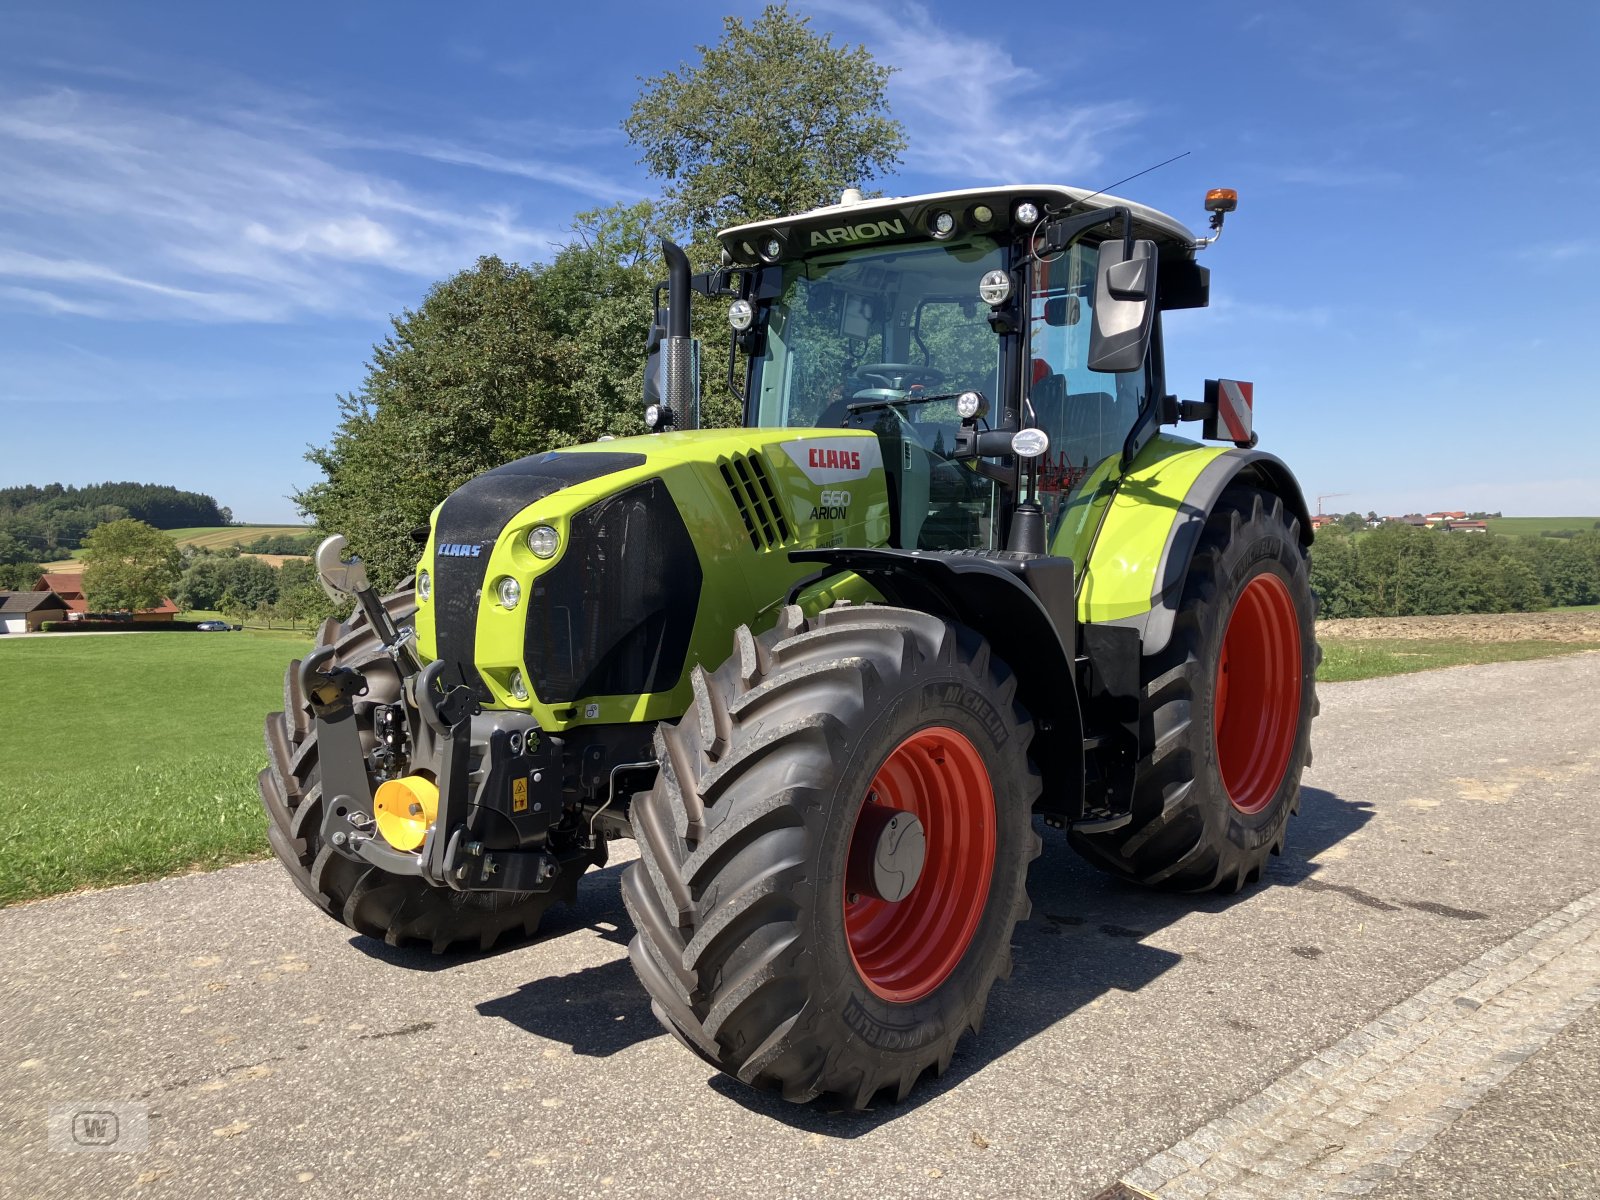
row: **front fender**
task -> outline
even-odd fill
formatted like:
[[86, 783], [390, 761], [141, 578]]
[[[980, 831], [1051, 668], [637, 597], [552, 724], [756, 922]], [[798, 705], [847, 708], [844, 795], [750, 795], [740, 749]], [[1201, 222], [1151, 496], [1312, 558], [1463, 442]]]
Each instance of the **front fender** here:
[[1045, 783], [1039, 807], [1072, 820], [1081, 816], [1084, 791], [1083, 725], [1075, 679], [1076, 636], [1073, 615], [1074, 564], [1065, 558], [1005, 559], [970, 553], [847, 548], [823, 548], [792, 552], [791, 561], [819, 563], [858, 575], [892, 605], [923, 611], [970, 627], [985, 637], [1018, 678], [1018, 698], [1034, 719], [1036, 733], [1030, 750]]

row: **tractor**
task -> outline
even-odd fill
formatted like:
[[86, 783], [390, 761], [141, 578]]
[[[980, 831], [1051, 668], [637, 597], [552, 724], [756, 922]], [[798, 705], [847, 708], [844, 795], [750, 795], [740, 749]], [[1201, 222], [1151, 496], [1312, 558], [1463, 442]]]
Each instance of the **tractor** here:
[[[471, 479], [432, 511], [413, 578], [381, 597], [336, 534], [318, 549], [323, 586], [356, 604], [285, 677], [284, 712], [268, 717], [261, 790], [272, 848], [309, 900], [362, 935], [445, 950], [528, 936], [620, 837], [638, 844], [620, 887], [635, 930], [628, 953], [662, 1026], [716, 1069], [797, 1103], [824, 1097], [858, 1109], [944, 1069], [1011, 965], [1011, 934], [1029, 912], [1026, 878], [1049, 824], [1096, 867], [1138, 884], [1186, 891], [1237, 890], [1257, 879], [1295, 811], [1316, 707], [1310, 522], [1301, 490], [1283, 461], [1257, 448], [1250, 383], [1210, 379], [1197, 401], [1167, 393], [1161, 330], [1166, 313], [1207, 305], [1210, 273], [1195, 260], [1237, 204], [1231, 189], [1208, 193], [1209, 237], [1143, 205], [1067, 186], [1018, 185], [841, 202], [720, 232], [721, 265], [699, 274], [670, 242], [648, 347], [646, 433], [533, 454]], [[730, 388], [743, 404], [742, 428], [699, 428], [699, 343], [690, 336], [690, 297], [727, 307]], [[1166, 428], [1198, 421], [1199, 440]]]

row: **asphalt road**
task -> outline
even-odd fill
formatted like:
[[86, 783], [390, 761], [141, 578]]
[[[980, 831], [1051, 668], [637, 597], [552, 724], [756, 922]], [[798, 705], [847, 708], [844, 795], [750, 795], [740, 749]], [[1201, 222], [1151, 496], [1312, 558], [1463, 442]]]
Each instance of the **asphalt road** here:
[[[1030, 877], [1035, 916], [1016, 932], [1016, 976], [996, 989], [982, 1037], [965, 1040], [947, 1076], [922, 1085], [908, 1102], [859, 1116], [789, 1105], [723, 1080], [659, 1031], [624, 956], [630, 930], [613, 865], [586, 878], [577, 908], [552, 913], [544, 940], [496, 955], [444, 961], [360, 939], [312, 909], [270, 862], [0, 910], [0, 1197], [468, 1195], [1089, 1197], [1186, 1148], [1285, 1091], [1276, 1081], [1342, 1056], [1353, 1030], [1403, 1028], [1409, 1011], [1428, 1038], [1460, 1010], [1458, 1038], [1493, 1039], [1518, 1008], [1567, 989], [1495, 1056], [1502, 1068], [1470, 1075], [1424, 1047], [1412, 1064], [1444, 1104], [1351, 1189], [1387, 1197], [1600, 1195], [1600, 1125], [1592, 1098], [1600, 1076], [1600, 934], [1593, 934], [1599, 883], [1600, 653], [1412, 675], [1325, 688], [1302, 810], [1263, 884], [1237, 897], [1173, 897], [1126, 888], [1085, 867], [1054, 832]], [[48, 1115], [120, 1112], [125, 1143], [149, 1135], [144, 1152], [68, 1152], [50, 1149]], [[1342, 1189], [1280, 1155], [1271, 1186], [1249, 1176], [1219, 1195], [1321, 1194]], [[1451, 999], [1452, 979], [1473, 962], [1510, 963], [1508, 1000]], [[1361, 1117], [1401, 1092], [1365, 1069]], [[1209, 1194], [1192, 1181], [1161, 1195]]]

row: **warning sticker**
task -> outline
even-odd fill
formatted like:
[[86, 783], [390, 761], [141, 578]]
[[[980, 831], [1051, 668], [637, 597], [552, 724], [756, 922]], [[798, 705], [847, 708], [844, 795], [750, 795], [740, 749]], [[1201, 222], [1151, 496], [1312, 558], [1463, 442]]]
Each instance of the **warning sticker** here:
[[524, 777], [517, 777], [512, 782], [512, 809], [514, 813], [521, 813], [528, 810], [528, 780]]

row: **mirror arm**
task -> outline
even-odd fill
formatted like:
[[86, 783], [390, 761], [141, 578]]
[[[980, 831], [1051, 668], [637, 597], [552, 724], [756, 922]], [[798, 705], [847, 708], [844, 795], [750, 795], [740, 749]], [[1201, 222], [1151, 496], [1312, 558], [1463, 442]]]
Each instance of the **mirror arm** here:
[[1123, 222], [1125, 257], [1131, 257], [1134, 237], [1131, 211], [1125, 205], [1092, 210], [1086, 213], [1059, 218], [1048, 225], [1044, 233], [1042, 254], [1052, 254], [1066, 250], [1086, 233], [1099, 226], [1120, 218]]

